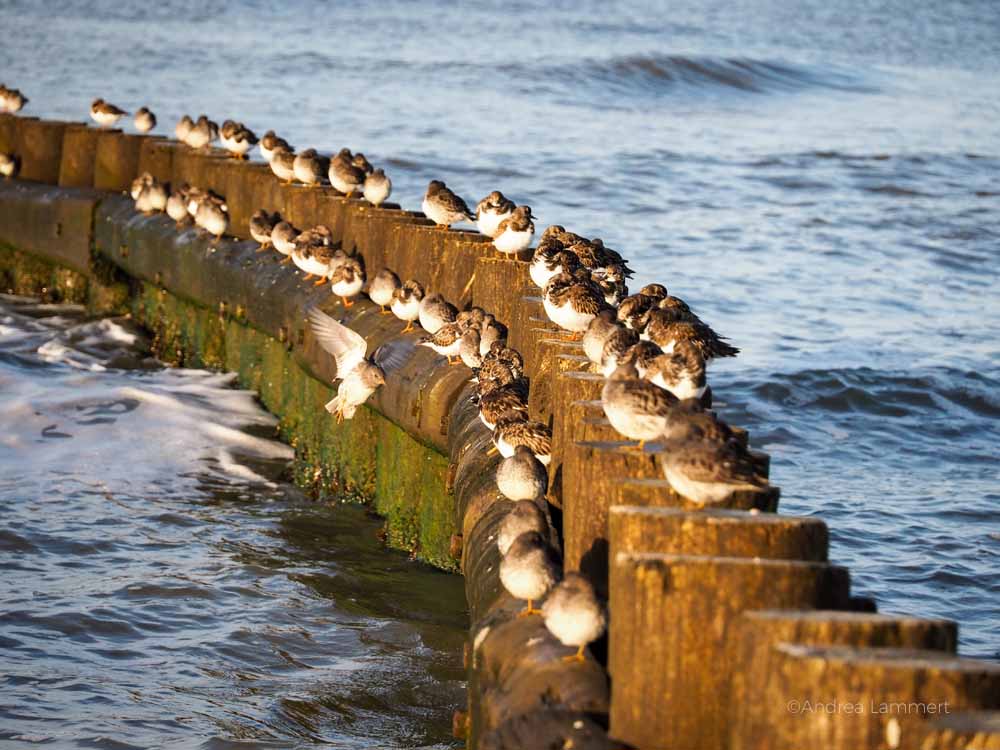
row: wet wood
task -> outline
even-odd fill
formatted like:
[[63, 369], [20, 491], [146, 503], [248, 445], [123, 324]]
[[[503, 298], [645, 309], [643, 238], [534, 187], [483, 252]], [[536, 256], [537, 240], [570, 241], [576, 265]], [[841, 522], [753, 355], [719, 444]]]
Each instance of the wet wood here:
[[731, 639], [743, 611], [772, 608], [838, 608], [848, 600], [849, 578], [846, 569], [815, 562], [725, 557], [690, 556], [623, 552], [614, 557], [610, 586], [609, 671], [614, 685], [610, 731], [613, 738], [650, 750], [686, 747], [708, 750], [727, 747], [731, 709], [727, 699], [732, 673]]
[[745, 707], [740, 725], [733, 727], [734, 750], [821, 748], [832, 750], [915, 747], [927, 720], [964, 710], [1000, 710], [1000, 664], [955, 657], [947, 652], [897, 648], [865, 648], [777, 643], [769, 650], [767, 671], [753, 675], [754, 687], [749, 693], [754, 705]]
[[[604, 377], [577, 369], [572, 364], [558, 373], [554, 381], [553, 399], [554, 407], [551, 418], [552, 430], [552, 458], [548, 468], [549, 478], [549, 500], [557, 507], [562, 507], [563, 462], [565, 446], [569, 441], [588, 438], [583, 429], [583, 409], [574, 405], [578, 402], [586, 401], [590, 402], [599, 399]], [[570, 355], [576, 363], [575, 355]]]

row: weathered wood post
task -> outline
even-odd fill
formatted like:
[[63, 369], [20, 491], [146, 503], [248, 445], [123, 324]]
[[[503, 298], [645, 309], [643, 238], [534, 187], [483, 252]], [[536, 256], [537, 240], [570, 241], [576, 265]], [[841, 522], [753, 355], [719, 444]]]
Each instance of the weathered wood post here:
[[139, 155], [138, 173], [150, 173], [157, 180], [164, 183], [170, 183], [173, 175], [173, 163], [174, 153], [183, 146], [162, 136], [147, 136], [141, 143]]
[[58, 184], [61, 162], [63, 141], [65, 130], [71, 123], [33, 118], [19, 117], [17, 121], [15, 152], [21, 159], [19, 179], [45, 183]]
[[704, 750], [726, 747], [729, 737], [727, 687], [731, 674], [729, 643], [740, 614], [746, 610], [773, 608], [837, 608], [845, 605], [849, 596], [849, 576], [845, 569], [816, 562], [621, 552], [612, 561], [610, 592], [609, 668], [612, 676], [614, 696], [610, 728], [612, 737], [649, 750], [672, 748], [698, 748]]
[[94, 169], [94, 188], [112, 191], [127, 191], [139, 172], [139, 155], [142, 142], [147, 139], [146, 136], [123, 133], [119, 131], [106, 131], [98, 135]]
[[859, 748], [901, 748], [916, 747], [927, 720], [951, 712], [1000, 709], [1000, 664], [956, 657], [946, 652], [904, 648], [860, 648], [840, 645], [818, 646], [782, 642], [774, 644], [766, 655], [769, 662], [767, 671], [753, 675], [754, 687], [749, 696], [755, 702], [742, 713], [742, 723], [732, 728], [733, 750], [821, 748], [832, 750], [855, 750]]
[[980, 711], [951, 713], [933, 719], [929, 717], [920, 727], [920, 740], [913, 746], [919, 750], [1000, 750], [1000, 711]]
[[92, 187], [94, 183], [94, 172], [96, 159], [97, 141], [101, 132], [82, 123], [68, 125], [64, 132], [61, 158], [58, 181], [60, 186], [71, 187]]

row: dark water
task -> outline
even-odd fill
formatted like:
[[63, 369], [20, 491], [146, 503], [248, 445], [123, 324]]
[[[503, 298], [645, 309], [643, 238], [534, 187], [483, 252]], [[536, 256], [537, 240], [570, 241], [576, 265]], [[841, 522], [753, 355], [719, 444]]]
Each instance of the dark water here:
[[757, 445], [771, 452], [785, 512], [821, 514], [833, 528], [833, 557], [853, 570], [858, 591], [878, 597], [882, 610], [954, 617], [960, 622], [962, 652], [986, 657], [1000, 652], [1000, 426], [1000, 294], [1000, 15], [993, 0], [914, 3], [907, 0], [751, 0], [730, 2], [494, 4], [476, 8], [442, 2], [359, 4], [236, 2], [19, 2], [0, 3], [8, 36], [0, 54], [0, 81], [27, 89], [31, 113], [84, 119], [90, 99], [99, 95], [127, 108], [150, 104], [168, 132], [182, 112], [243, 119], [254, 129], [275, 128], [298, 146], [334, 150], [345, 144], [388, 166], [403, 206], [416, 208], [428, 178], [442, 178], [471, 200], [495, 188], [533, 206], [540, 220], [603, 238], [634, 261], [638, 284], [660, 280], [745, 351], [737, 361], [718, 365], [710, 376], [731, 421], [749, 427]]
[[232, 389], [231, 377], [202, 371], [161, 369], [141, 356], [141, 341], [116, 321], [80, 323], [78, 310], [31, 305], [8, 298], [0, 300], [0, 654], [0, 747], [225, 748], [233, 747], [450, 748], [451, 713], [465, 697], [461, 653], [466, 624], [462, 581], [383, 549], [376, 536], [381, 524], [358, 507], [315, 505], [281, 480], [291, 449], [273, 440], [275, 420], [257, 406], [251, 393]]

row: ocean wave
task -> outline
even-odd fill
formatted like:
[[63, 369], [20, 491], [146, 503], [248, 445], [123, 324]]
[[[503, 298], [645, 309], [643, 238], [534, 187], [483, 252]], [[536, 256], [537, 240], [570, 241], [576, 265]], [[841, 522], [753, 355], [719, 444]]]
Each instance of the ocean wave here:
[[854, 74], [831, 67], [824, 69], [785, 62], [738, 57], [695, 56], [654, 54], [621, 56], [604, 59], [589, 59], [532, 71], [532, 76], [539, 80], [550, 78], [557, 81], [601, 85], [617, 92], [630, 90], [650, 94], [664, 94], [682, 90], [726, 90], [750, 93], [765, 93], [815, 88], [828, 88], [853, 91], [874, 91], [873, 87]]

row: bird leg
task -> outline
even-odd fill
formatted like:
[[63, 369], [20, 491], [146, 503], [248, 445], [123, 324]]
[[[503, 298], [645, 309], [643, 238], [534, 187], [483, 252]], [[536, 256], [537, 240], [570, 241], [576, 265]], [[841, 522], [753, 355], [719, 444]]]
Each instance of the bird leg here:
[[257, 252], [259, 253], [267, 251], [270, 247], [270, 243], [265, 243], [260, 245], [256, 251]]
[[560, 339], [569, 342], [576, 342], [582, 340], [583, 336], [582, 332], [561, 331], [556, 334]]
[[291, 262], [291, 260], [290, 256], [284, 256], [282, 260], [281, 259], [280, 264], [285, 265]]
[[328, 281], [327, 277], [320, 277], [319, 280], [313, 283], [314, 286], [321, 286], [327, 282]]
[[305, 281], [310, 281], [314, 278], [314, 274], [310, 273], [307, 273], [304, 278]]
[[541, 610], [533, 607], [533, 600], [528, 598], [526, 608], [518, 613], [518, 617], [522, 617], [529, 616], [535, 614], [541, 614]]
[[585, 645], [580, 645], [577, 651], [573, 654], [562, 657], [562, 660], [567, 662], [574, 661], [585, 662], [584, 651]]
[[407, 321], [407, 325], [406, 326], [402, 331], [401, 333], [406, 333], [411, 331], [414, 330], [413, 325], [413, 321]]
[[443, 230], [447, 231], [450, 227], [450, 225], [446, 224], [439, 224], [435, 227], [439, 230]]
[[391, 310], [386, 307], [385, 305], [381, 305], [380, 308], [380, 314], [384, 315], [389, 314], [391, 314]]
[[342, 303], [345, 308], [349, 308], [353, 306], [354, 302], [347, 297], [341, 297]]
[[495, 445], [489, 448], [486, 455], [491, 456], [498, 454], [498, 450]]
[[639, 451], [640, 452], [644, 452], [645, 448], [646, 440], [639, 440], [636, 446], [628, 446], [633, 450]]

